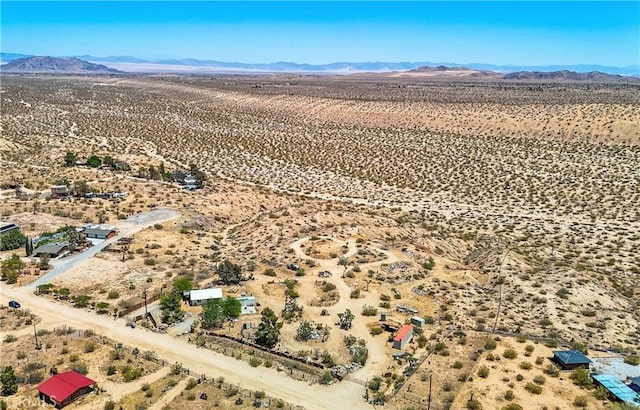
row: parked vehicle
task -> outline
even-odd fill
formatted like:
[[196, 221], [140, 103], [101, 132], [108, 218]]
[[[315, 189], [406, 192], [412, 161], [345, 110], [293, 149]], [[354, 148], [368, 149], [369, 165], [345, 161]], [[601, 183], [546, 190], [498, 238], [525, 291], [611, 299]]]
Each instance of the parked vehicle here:
[[21, 306], [20, 303], [14, 300], [12, 300], [8, 302], [8, 306], [12, 308], [18, 309]]

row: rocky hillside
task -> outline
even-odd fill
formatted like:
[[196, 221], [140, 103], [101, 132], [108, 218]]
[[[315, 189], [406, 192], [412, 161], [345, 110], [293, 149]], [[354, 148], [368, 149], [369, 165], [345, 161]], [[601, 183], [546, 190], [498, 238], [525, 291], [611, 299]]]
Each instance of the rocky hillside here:
[[103, 65], [91, 63], [77, 58], [60, 58], [45, 56], [32, 56], [13, 60], [4, 65], [0, 66], [1, 71], [7, 73], [52, 73], [85, 74], [115, 74], [122, 73], [121, 71], [107, 67]]

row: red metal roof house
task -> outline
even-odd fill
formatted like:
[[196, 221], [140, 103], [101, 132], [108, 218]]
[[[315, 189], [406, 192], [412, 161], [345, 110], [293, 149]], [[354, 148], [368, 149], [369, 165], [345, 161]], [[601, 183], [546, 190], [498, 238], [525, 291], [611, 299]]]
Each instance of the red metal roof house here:
[[406, 325], [402, 326], [394, 338], [393, 343], [393, 348], [398, 349], [402, 349], [411, 339], [413, 335], [413, 326], [408, 324], [404, 324]]
[[56, 408], [62, 408], [75, 400], [81, 396], [91, 392], [96, 382], [75, 371], [71, 370], [63, 373], [56, 374], [38, 386], [38, 395], [39, 399], [51, 404], [55, 405]]

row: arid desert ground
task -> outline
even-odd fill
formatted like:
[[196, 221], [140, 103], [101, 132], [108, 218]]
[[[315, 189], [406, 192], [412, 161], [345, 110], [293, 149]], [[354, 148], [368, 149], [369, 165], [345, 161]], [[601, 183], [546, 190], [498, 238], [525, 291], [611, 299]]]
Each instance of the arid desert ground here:
[[[37, 385], [51, 365], [63, 370], [81, 364], [107, 393], [87, 396], [68, 408], [97, 409], [112, 403], [125, 409], [246, 408], [267, 404], [279, 408], [344, 408], [330, 401], [336, 396], [353, 408], [372, 408], [374, 402], [391, 409], [523, 408], [528, 409], [613, 408], [598, 390], [579, 387], [568, 372], [556, 373], [550, 360], [553, 349], [586, 349], [590, 355], [637, 359], [640, 351], [640, 85], [627, 84], [437, 81], [422, 77], [360, 76], [74, 76], [2, 75], [0, 144], [2, 179], [1, 220], [18, 224], [28, 238], [63, 227], [99, 222], [131, 234], [130, 248], [99, 252], [51, 279], [51, 293], [35, 296], [29, 284], [47, 274], [21, 249], [1, 253], [4, 261], [17, 252], [29, 270], [13, 285], [1, 282], [2, 364], [11, 364], [22, 379], [17, 395], [5, 399], [16, 408], [32, 407]], [[205, 289], [217, 279], [216, 267], [226, 259], [241, 266], [247, 280], [223, 288], [225, 296], [251, 295], [282, 318], [286, 298], [302, 307], [284, 320], [276, 350], [298, 358], [291, 360], [247, 346], [177, 324], [158, 334], [141, 326], [127, 329], [125, 316], [114, 320], [112, 314], [142, 302], [142, 294], [161, 295], [182, 277]], [[425, 318], [426, 324], [403, 350], [392, 349], [393, 334], [383, 329], [380, 314], [401, 325], [415, 315]], [[50, 186], [64, 183], [71, 187], [88, 186], [95, 192], [128, 192], [125, 198], [50, 199]], [[198, 170], [205, 178], [203, 189], [187, 190], [150, 170]], [[131, 165], [128, 171], [64, 164], [69, 151], [84, 162], [91, 156], [112, 157]], [[324, 385], [331, 364], [349, 368], [363, 345], [368, 357], [341, 380]], [[239, 338], [261, 321], [259, 312], [224, 326], [224, 333]], [[78, 295], [88, 296], [93, 309], [80, 309], [68, 323], [46, 310], [69, 309]], [[167, 218], [152, 224], [134, 224], [129, 218], [156, 210], [170, 211]], [[193, 365], [195, 378], [205, 373], [209, 380], [194, 386], [190, 375], [171, 367], [178, 358]], [[33, 353], [33, 322], [40, 327], [47, 352]], [[320, 336], [302, 341], [297, 336], [302, 322], [310, 323]], [[7, 294], [24, 296], [20, 312], [6, 308]], [[350, 329], [340, 329], [338, 315], [348, 309], [355, 315]], [[193, 323], [202, 308], [183, 306]], [[127, 366], [142, 373], [127, 381]], [[210, 358], [197, 363], [195, 349]], [[101, 301], [107, 304], [101, 316], [95, 308]], [[209, 361], [220, 363], [206, 372]]]

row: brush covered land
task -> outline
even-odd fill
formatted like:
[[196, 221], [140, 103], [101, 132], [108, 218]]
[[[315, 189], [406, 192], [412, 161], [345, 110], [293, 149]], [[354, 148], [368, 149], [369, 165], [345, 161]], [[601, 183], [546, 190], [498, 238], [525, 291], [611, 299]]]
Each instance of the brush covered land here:
[[[369, 357], [364, 367], [350, 376], [399, 410], [422, 405], [433, 373], [433, 408], [464, 408], [470, 396], [488, 410], [516, 403], [526, 408], [568, 408], [585, 400], [588, 408], [607, 408], [597, 396], [547, 372], [553, 346], [615, 351], [627, 357], [637, 357], [640, 344], [640, 185], [640, 86], [615, 84], [429, 81], [419, 77], [401, 78], [362, 76], [86, 77], [4, 76], [2, 80], [1, 152], [4, 185], [21, 187], [3, 191], [2, 219], [18, 223], [29, 237], [64, 226], [103, 221], [112, 225], [139, 212], [162, 206], [182, 213], [179, 219], [136, 232], [127, 259], [105, 252], [57, 277], [53, 287], [119, 308], [140, 301], [140, 288], [159, 293], [183, 276], [203, 287], [216, 278], [216, 266], [228, 258], [256, 278], [225, 290], [226, 295], [251, 294], [280, 316], [288, 289], [280, 282], [293, 278], [301, 315], [284, 323], [279, 348], [320, 363], [325, 350], [337, 364], [349, 364], [353, 351], [345, 342], [350, 334], [366, 341]], [[427, 319], [422, 339], [417, 337], [405, 350], [425, 360], [409, 372], [410, 362], [393, 359], [387, 331], [379, 335], [379, 313], [388, 311], [390, 319], [403, 323], [411, 316], [397, 311], [398, 306], [411, 308]], [[59, 182], [88, 184], [94, 191], [127, 191], [129, 196], [117, 202], [94, 198], [76, 198], [71, 201], [47, 200], [46, 189]], [[191, 170], [205, 173], [205, 188], [189, 192], [160, 178], [155, 170]], [[116, 158], [131, 165], [130, 171], [63, 165], [68, 151], [85, 160], [93, 155]], [[305, 320], [327, 333], [325, 342], [296, 340], [297, 330]], [[345, 331], [336, 326], [338, 312], [354, 312], [353, 329]], [[201, 343], [217, 351], [228, 349], [221, 341], [202, 339]], [[290, 377], [319, 377], [310, 370]], [[239, 349], [239, 360], [257, 363]], [[304, 273], [286, 268], [296, 262]], [[3, 321], [3, 335], [13, 327]], [[241, 321], [258, 323], [256, 316]]]

